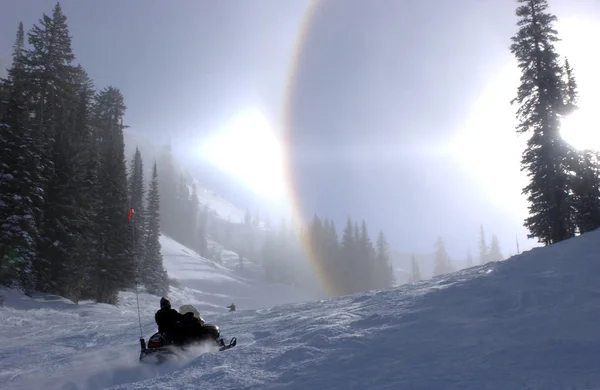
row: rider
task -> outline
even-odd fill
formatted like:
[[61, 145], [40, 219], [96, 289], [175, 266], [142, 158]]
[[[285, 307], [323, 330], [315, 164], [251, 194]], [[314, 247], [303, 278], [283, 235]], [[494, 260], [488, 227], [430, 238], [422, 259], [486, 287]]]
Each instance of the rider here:
[[171, 307], [170, 301], [166, 298], [162, 296], [160, 303], [161, 308], [155, 313], [155, 320], [158, 326], [158, 332], [164, 333], [176, 343], [183, 343], [186, 337], [187, 332], [183, 331], [181, 324], [185, 321], [186, 317]]
[[174, 332], [178, 322], [182, 320], [184, 316], [180, 314], [177, 310], [171, 308], [171, 303], [166, 297], [162, 297], [160, 301], [160, 310], [157, 311], [155, 315], [155, 320], [158, 326], [159, 332], [163, 332], [170, 333]]
[[[169, 300], [163, 297], [160, 301], [161, 309], [156, 312], [155, 316], [155, 320], [159, 328], [159, 332], [164, 332], [177, 343], [184, 343], [187, 338], [196, 338], [204, 336], [204, 330], [201, 326], [206, 322], [198, 315], [194, 315], [197, 310], [187, 311], [184, 306], [178, 311], [172, 308]], [[220, 335], [217, 332], [216, 337]]]

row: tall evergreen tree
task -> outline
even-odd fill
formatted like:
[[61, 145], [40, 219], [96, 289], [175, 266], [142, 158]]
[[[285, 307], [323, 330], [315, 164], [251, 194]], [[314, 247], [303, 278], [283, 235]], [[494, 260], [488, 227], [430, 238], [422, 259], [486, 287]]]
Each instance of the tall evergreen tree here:
[[389, 288], [393, 287], [396, 281], [393, 268], [391, 262], [389, 250], [389, 246], [384, 234], [380, 231], [377, 238], [376, 245], [376, 260], [375, 264], [376, 276], [373, 288]]
[[44, 231], [45, 236], [43, 253], [50, 265], [51, 291], [76, 301], [80, 298], [86, 283], [86, 276], [93, 261], [93, 254], [96, 244], [89, 234], [93, 234], [96, 226], [95, 211], [89, 209], [96, 204], [96, 193], [89, 191], [95, 189], [95, 180], [94, 163], [89, 159], [95, 157], [93, 134], [91, 130], [91, 106], [94, 92], [92, 81], [81, 66], [73, 66], [67, 74], [70, 78], [63, 81], [69, 85], [63, 90], [62, 107], [65, 121], [56, 126], [53, 147], [53, 156], [54, 174], [47, 185]]
[[149, 293], [159, 295], [166, 295], [169, 289], [167, 272], [164, 268], [160, 242], [160, 201], [158, 176], [156, 162], [153, 168], [152, 177], [148, 193], [146, 221], [146, 228], [147, 232], [145, 245], [146, 253], [144, 257], [144, 268], [141, 274], [141, 279]]
[[[365, 220], [361, 220], [360, 231], [358, 235], [357, 250], [357, 257], [354, 274], [356, 275], [356, 285], [357, 291], [367, 291], [373, 288], [378, 288], [380, 277], [381, 279], [383, 270], [379, 269], [376, 257], [377, 254], [369, 235], [367, 226]], [[385, 240], [384, 242], [386, 246], [385, 251], [382, 256], [390, 256], [387, 252], [387, 243]], [[385, 263], [381, 265], [385, 268]]]
[[466, 263], [466, 267], [469, 268], [473, 267], [474, 264], [472, 255], [470, 249], [468, 252]]
[[93, 119], [99, 139], [99, 147], [101, 166], [99, 174], [99, 183], [102, 189], [101, 200], [99, 211], [99, 228], [101, 252], [101, 256], [96, 264], [95, 277], [96, 300], [100, 302], [115, 303], [117, 299], [117, 291], [122, 288], [132, 286], [135, 280], [135, 266], [131, 252], [131, 239], [127, 215], [128, 206], [127, 185], [127, 177], [124, 153], [124, 147], [122, 119], [126, 109], [123, 98], [119, 90], [113, 87], [104, 88], [96, 97], [93, 109]]
[[0, 221], [2, 221], [2, 234], [0, 234], [0, 283], [20, 288], [28, 292], [35, 287], [35, 266], [39, 263], [38, 246], [40, 239], [40, 224], [42, 219], [43, 193], [43, 171], [49, 162], [42, 159], [39, 143], [30, 121], [28, 107], [28, 93], [30, 88], [25, 61], [24, 34], [23, 24], [19, 23], [16, 41], [13, 47], [13, 61], [6, 80], [2, 80], [2, 88], [7, 97], [0, 103], [2, 116], [0, 118]]
[[[37, 278], [36, 285], [37, 290], [65, 294], [65, 288], [71, 289], [66, 279], [68, 274], [66, 267], [73, 260], [68, 258], [68, 251], [79, 238], [70, 236], [72, 228], [66, 224], [75, 217], [69, 213], [71, 209], [67, 203], [67, 190], [71, 166], [68, 154], [70, 149], [69, 134], [73, 129], [68, 125], [74, 106], [74, 56], [71, 46], [71, 39], [64, 14], [58, 2], [50, 16], [44, 14], [38, 25], [34, 25], [28, 33], [28, 41], [31, 48], [25, 51], [24, 57], [29, 81], [30, 119], [41, 155], [42, 160], [47, 162], [42, 173], [44, 180], [44, 217], [41, 222], [42, 231], [40, 246], [43, 254], [36, 267]], [[55, 166], [58, 162], [58, 176]]]
[[411, 261], [411, 274], [409, 277], [409, 283], [414, 283], [419, 281], [422, 280], [418, 263], [416, 260], [414, 255], [413, 254]]
[[486, 264], [489, 260], [488, 256], [489, 252], [489, 250], [486, 239], [484, 229], [482, 224], [480, 227], [479, 252], [479, 264], [481, 265]]
[[356, 250], [355, 232], [354, 225], [350, 217], [348, 217], [345, 229], [342, 234], [340, 253], [340, 278], [342, 283], [338, 288], [340, 292], [340, 295], [346, 295], [355, 292], [354, 285], [353, 265], [355, 264]]
[[[579, 233], [583, 233], [594, 230], [600, 227], [600, 153], [590, 150], [574, 151], [573, 149], [571, 158], [569, 158], [570, 167], [574, 174], [570, 176], [573, 199], [574, 219], [574, 223]], [[564, 73], [566, 78], [564, 89], [564, 116], [572, 115], [578, 108], [578, 100], [579, 96], [577, 83], [573, 69], [570, 65], [569, 60], [565, 59]]]
[[435, 253], [434, 268], [433, 275], [436, 276], [446, 274], [451, 272], [450, 260], [445, 248], [445, 244], [441, 236], [437, 238], [435, 245]]
[[569, 62], [567, 58], [565, 58], [564, 73], [566, 80], [564, 87], [564, 104], [563, 115], [567, 116], [573, 113], [577, 108], [579, 96], [578, 92], [578, 88], [573, 68], [571, 67]]
[[98, 213], [101, 189], [99, 185], [98, 174], [100, 168], [98, 144], [98, 138], [92, 123], [92, 107], [95, 93], [93, 83], [81, 66], [80, 66], [76, 68], [78, 103], [76, 126], [79, 130], [76, 137], [80, 146], [78, 152], [79, 156], [78, 160], [81, 165], [80, 172], [81, 176], [78, 182], [78, 190], [75, 195], [75, 201], [78, 206], [79, 222], [78, 229], [82, 238], [76, 251], [79, 258], [75, 259], [78, 267], [73, 276], [76, 280], [76, 290], [80, 291], [82, 298], [93, 299], [95, 295], [92, 279], [96, 260], [100, 257], [99, 240], [97, 235], [98, 221]]
[[158, 293], [162, 294], [160, 287], [166, 285], [167, 281], [166, 273], [162, 264], [162, 260], [160, 240], [160, 196], [157, 164], [155, 163], [153, 167], [152, 177], [149, 187], [147, 198], [147, 204], [145, 221], [146, 223], [146, 241], [145, 245], [144, 266], [141, 276], [142, 281], [150, 293]]
[[600, 228], [600, 153], [590, 150], [584, 150], [579, 154], [577, 163], [576, 174], [573, 179], [573, 189], [575, 209], [574, 221], [580, 234], [592, 231]]
[[562, 71], [553, 43], [559, 40], [552, 24], [558, 19], [547, 11], [548, 5], [546, 0], [518, 0], [520, 4], [515, 13], [520, 19], [518, 23], [519, 30], [512, 38], [511, 51], [517, 58], [522, 74], [517, 96], [513, 101], [519, 104], [517, 115], [519, 122], [517, 129], [518, 133], [532, 132], [522, 159], [522, 168], [528, 171], [530, 182], [522, 191], [528, 195], [530, 216], [524, 222], [529, 231], [528, 237], [535, 238], [547, 245], [567, 239], [574, 236], [572, 202], [569, 186], [568, 158], [571, 153], [570, 147], [560, 136], [560, 115], [564, 112]]
[[146, 234], [146, 229], [144, 199], [145, 193], [144, 186], [143, 163], [140, 150], [136, 146], [136, 150], [132, 160], [130, 169], [129, 192], [130, 207], [134, 210], [132, 226], [133, 253], [137, 269], [141, 263], [146, 252], [145, 245], [147, 241]]
[[499, 243], [498, 239], [496, 235], [494, 235], [493, 234], [488, 256], [489, 261], [500, 261], [504, 259], [504, 258], [501, 252]]

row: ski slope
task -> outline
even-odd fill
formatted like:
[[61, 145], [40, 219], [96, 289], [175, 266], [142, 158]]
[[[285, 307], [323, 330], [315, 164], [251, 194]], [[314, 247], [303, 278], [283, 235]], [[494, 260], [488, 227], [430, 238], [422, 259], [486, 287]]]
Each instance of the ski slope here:
[[[13, 389], [312, 389], [561, 389], [600, 389], [600, 230], [545, 248], [537, 248], [504, 261], [471, 268], [449, 275], [385, 291], [376, 291], [328, 300], [268, 306], [229, 313], [216, 311], [223, 302], [199, 289], [202, 283], [189, 281], [181, 273], [183, 287], [171, 293], [173, 301], [186, 298], [213, 305], [214, 312], [202, 316], [220, 326], [224, 337], [237, 336], [239, 345], [229, 351], [200, 354], [163, 367], [141, 366], [137, 361], [139, 331], [134, 296], [124, 292], [120, 307], [88, 303], [77, 305], [52, 297], [27, 298], [5, 289], [6, 305], [0, 311], [0, 388]], [[205, 264], [195, 266], [197, 277], [205, 281], [218, 274], [220, 283], [243, 286], [251, 280], [241, 278], [226, 266], [213, 268]], [[156, 298], [143, 293], [141, 297], [143, 323], [146, 337], [153, 331], [152, 316], [157, 305]], [[173, 258], [168, 265], [169, 272], [184, 272], [183, 263]], [[252, 288], [240, 287], [234, 295], [248, 293]], [[183, 249], [174, 244], [165, 251]]]

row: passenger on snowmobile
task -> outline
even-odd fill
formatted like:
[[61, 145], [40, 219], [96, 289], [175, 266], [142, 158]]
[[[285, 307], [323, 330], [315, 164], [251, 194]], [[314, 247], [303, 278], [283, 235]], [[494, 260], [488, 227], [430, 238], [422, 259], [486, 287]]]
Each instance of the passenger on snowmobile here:
[[179, 307], [179, 312], [182, 316], [183, 315], [193, 316], [192, 322], [199, 322], [200, 324], [204, 324], [205, 322], [200, 315], [199, 311], [193, 306], [191, 305], [183, 305]]

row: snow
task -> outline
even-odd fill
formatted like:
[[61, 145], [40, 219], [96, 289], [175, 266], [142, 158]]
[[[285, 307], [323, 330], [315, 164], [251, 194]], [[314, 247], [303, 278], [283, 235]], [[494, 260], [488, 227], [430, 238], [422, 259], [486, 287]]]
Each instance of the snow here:
[[[600, 347], [600, 230], [549, 247], [537, 248], [502, 262], [491, 263], [410, 285], [327, 300], [271, 306], [277, 301], [290, 301], [295, 293], [281, 286], [266, 286], [256, 267], [250, 266], [248, 275], [234, 270], [226, 260], [222, 266], [214, 265], [166, 237], [161, 238], [169, 275], [177, 276], [182, 288], [173, 288], [170, 296], [175, 305], [196, 302], [203, 318], [219, 325], [225, 338], [236, 336], [239, 344], [230, 351], [201, 354], [160, 367], [141, 365], [137, 362], [139, 333], [134, 293], [122, 293], [119, 307], [86, 302], [75, 305], [64, 299], [50, 296], [25, 297], [9, 289], [0, 290], [6, 301], [0, 312], [0, 388], [5, 389], [269, 389], [570, 389], [600, 389], [599, 353]], [[140, 297], [145, 338], [154, 331], [153, 317], [159, 298], [144, 293]], [[228, 313], [222, 306], [233, 299], [239, 311]]]

